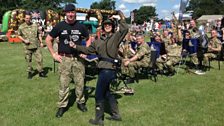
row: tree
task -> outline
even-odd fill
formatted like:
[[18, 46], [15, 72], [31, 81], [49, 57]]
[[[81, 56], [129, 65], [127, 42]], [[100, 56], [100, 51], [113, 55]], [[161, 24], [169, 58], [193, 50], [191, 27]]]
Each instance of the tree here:
[[76, 1], [77, 0], [4, 0], [4, 3], [3, 0], [0, 0], [0, 21], [1, 23], [2, 19], [4, 13], [9, 10], [17, 9], [22, 8], [20, 9], [32, 10], [36, 9], [41, 10], [51, 9], [58, 12], [59, 11], [61, 11], [63, 6], [61, 6], [67, 3], [74, 3], [75, 5]]
[[42, 10], [51, 9], [57, 12], [60, 11], [61, 11], [62, 7], [62, 2], [63, 4], [63, 5], [67, 3], [74, 3], [75, 5], [76, 1], [77, 0], [23, 0], [23, 6], [21, 6], [25, 9], [30, 10], [35, 9]]
[[189, 5], [187, 8], [187, 11], [191, 10], [192, 12], [193, 10], [193, 15], [192, 15], [194, 19], [198, 18], [203, 15], [207, 15], [222, 14], [224, 13], [224, 7], [223, 9], [224, 4], [223, 0], [190, 0]]
[[157, 16], [156, 12], [156, 8], [151, 6], [141, 6], [139, 10], [135, 9], [134, 12], [135, 17], [134, 22], [136, 22], [138, 24], [143, 24], [144, 22], [145, 21], [150, 20], [148, 19], [156, 16]]
[[1, 2], [0, 7], [0, 23], [2, 20], [2, 18], [5, 12], [9, 11], [7, 10], [12, 10], [17, 8], [21, 6], [22, 4], [22, 0], [5, 0], [3, 3], [3, 0], [0, 0], [0, 4]]
[[[95, 9], [110, 10], [115, 10], [116, 9], [115, 4], [116, 2], [112, 0], [102, 0], [98, 2], [93, 2], [90, 7], [91, 9]], [[102, 13], [103, 17], [103, 20], [107, 19], [107, 15], [103, 15]], [[93, 14], [90, 16], [97, 17], [95, 16], [97, 15]]]
[[111, 10], [115, 10], [116, 9], [115, 4], [116, 2], [113, 0], [102, 0], [98, 2], [93, 2], [90, 7], [92, 9], [98, 9]]

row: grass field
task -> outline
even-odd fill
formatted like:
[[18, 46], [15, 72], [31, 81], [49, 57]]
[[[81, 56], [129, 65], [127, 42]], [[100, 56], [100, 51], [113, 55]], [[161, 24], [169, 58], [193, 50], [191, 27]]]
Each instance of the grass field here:
[[[129, 85], [129, 86], [135, 89], [135, 94], [131, 96], [120, 95], [118, 98], [119, 106], [123, 121], [119, 122], [116, 122], [105, 120], [105, 125], [108, 126], [224, 126], [224, 65], [222, 61], [221, 66], [221, 70], [217, 70], [217, 62], [212, 62], [213, 68], [203, 76], [187, 73], [181, 68], [178, 74], [172, 77], [159, 76], [157, 83], [146, 79], [140, 80], [140, 83]], [[36, 76], [31, 80], [27, 80], [26, 66], [23, 51], [22, 44], [13, 44], [2, 42], [0, 44], [0, 125], [3, 126], [87, 126], [89, 119], [94, 117], [94, 93], [91, 94], [87, 102], [88, 112], [83, 113], [78, 110], [75, 103], [69, 109], [62, 118], [59, 119], [55, 117], [56, 109], [56, 103], [58, 99], [58, 74], [50, 70], [53, 68], [53, 62], [48, 50], [43, 48], [44, 62], [45, 70], [48, 70], [47, 78], [43, 79]], [[87, 86], [95, 87], [95, 79], [87, 82]], [[72, 92], [75, 85], [71, 85]], [[105, 116], [109, 116], [107, 113]]]

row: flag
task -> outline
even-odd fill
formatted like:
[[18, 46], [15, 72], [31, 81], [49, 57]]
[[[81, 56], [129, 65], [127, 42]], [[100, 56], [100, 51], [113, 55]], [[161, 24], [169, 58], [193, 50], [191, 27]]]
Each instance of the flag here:
[[131, 14], [131, 23], [134, 22], [134, 17], [135, 19], [134, 14], [134, 12], [132, 10], [130, 16]]
[[181, 21], [183, 16], [183, 13], [185, 13], [187, 4], [188, 4], [189, 0], [181, 0], [180, 4], [179, 15], [179, 21]]

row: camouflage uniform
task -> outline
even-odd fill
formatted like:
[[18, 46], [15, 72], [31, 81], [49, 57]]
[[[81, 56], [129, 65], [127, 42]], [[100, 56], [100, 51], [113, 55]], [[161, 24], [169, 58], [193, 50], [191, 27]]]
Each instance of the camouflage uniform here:
[[172, 41], [169, 36], [164, 37], [166, 36], [161, 36], [162, 41], [165, 43], [165, 47], [167, 47], [171, 42], [172, 44]]
[[132, 46], [131, 48], [131, 46], [130, 42], [131, 43], [130, 41], [124, 41], [126, 42], [122, 42], [124, 43], [120, 45], [119, 50], [120, 50], [119, 54], [120, 58], [126, 58], [124, 59], [129, 58], [130, 58], [135, 54], [132, 52], [135, 50], [132, 49], [133, 51], [131, 51]]
[[72, 79], [75, 83], [76, 102], [79, 106], [80, 105], [85, 103], [84, 90], [84, 86], [85, 68], [83, 59], [79, 57], [79, 52], [72, 49], [69, 45], [69, 41], [75, 42], [76, 44], [81, 45], [82, 39], [82, 37], [87, 38], [89, 37], [89, 34], [85, 26], [77, 22], [71, 25], [65, 22], [66, 21], [61, 21], [55, 26], [49, 34], [52, 38], [56, 38], [59, 37], [58, 50], [54, 52], [58, 52], [59, 55], [62, 56], [62, 63], [61, 61], [58, 67], [59, 71], [60, 86], [59, 84], [59, 100], [57, 104], [59, 108], [63, 108], [67, 107], [69, 100], [68, 98], [70, 89], [69, 85]]
[[[219, 52], [216, 52], [212, 51], [209, 47], [208, 49], [208, 53], [205, 53], [204, 56], [204, 65], [207, 65], [209, 58], [216, 58], [217, 57], [217, 53]], [[222, 48], [219, 46], [223, 46], [221, 44], [221, 41], [216, 37], [215, 37], [211, 39], [209, 44], [210, 44], [212, 48]]]
[[43, 60], [42, 53], [40, 49], [40, 44], [38, 38], [38, 28], [37, 24], [34, 23], [30, 25], [25, 24], [27, 23], [22, 23], [24, 24], [21, 24], [18, 30], [18, 35], [24, 38], [25, 39], [29, 40], [30, 44], [24, 44], [25, 54], [25, 58], [28, 65], [27, 72], [31, 72], [32, 70], [32, 55], [34, 55], [37, 63], [37, 68], [38, 72], [42, 72], [43, 70]]
[[[193, 64], [197, 66], [198, 64], [199, 66], [199, 62], [197, 53], [194, 53], [190, 55], [191, 60], [193, 63]], [[199, 32], [193, 30], [195, 29], [192, 28], [190, 29], [189, 30], [191, 37], [192, 38], [199, 38], [200, 36]], [[191, 41], [190, 39], [189, 43], [188, 47], [189, 45], [189, 47], [194, 46]]]
[[182, 50], [181, 46], [179, 46], [176, 44], [171, 44], [173, 45], [169, 45], [167, 46], [167, 50], [168, 54], [167, 61], [165, 64], [168, 68], [170, 72], [173, 72], [174, 71], [174, 67], [172, 67], [180, 61], [181, 54], [181, 50]]
[[151, 50], [147, 43], [145, 43], [141, 44], [141, 45], [137, 47], [137, 50], [135, 55], [139, 56], [138, 57], [138, 60], [133, 62], [130, 62], [126, 68], [122, 63], [121, 69], [123, 75], [124, 74], [128, 76], [133, 78], [134, 77], [135, 77], [136, 70], [139, 68], [144, 67], [149, 67], [150, 61], [150, 52]]
[[85, 75], [85, 68], [83, 59], [74, 57], [69, 57], [63, 56], [62, 58], [62, 62], [60, 63], [58, 67], [59, 71], [59, 77], [60, 81], [59, 90], [59, 96], [58, 107], [66, 107], [68, 103], [69, 91], [69, 84], [73, 77], [73, 80], [76, 84], [75, 92], [76, 94], [76, 102], [80, 104], [85, 102], [85, 98], [83, 94], [84, 86], [84, 79], [83, 79]]

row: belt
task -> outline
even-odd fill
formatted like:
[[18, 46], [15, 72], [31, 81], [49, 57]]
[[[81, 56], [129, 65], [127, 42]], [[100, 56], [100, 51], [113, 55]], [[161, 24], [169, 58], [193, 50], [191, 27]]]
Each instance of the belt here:
[[74, 55], [70, 54], [63, 53], [59, 53], [60, 56], [68, 57], [71, 58], [76, 57]]

